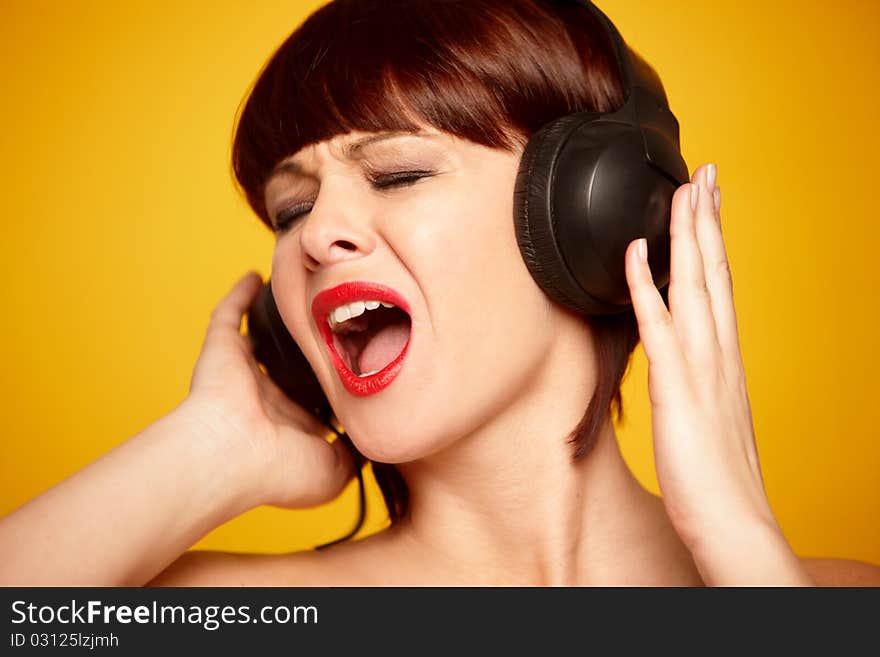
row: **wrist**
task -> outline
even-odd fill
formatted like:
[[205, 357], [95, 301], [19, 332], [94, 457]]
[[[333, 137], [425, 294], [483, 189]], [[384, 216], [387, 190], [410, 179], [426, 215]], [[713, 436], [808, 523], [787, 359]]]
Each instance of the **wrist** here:
[[240, 429], [221, 413], [201, 402], [189, 398], [170, 414], [169, 418], [178, 425], [178, 432], [192, 459], [195, 470], [193, 474], [203, 480], [203, 488], [210, 503], [218, 515], [227, 516], [227, 520], [262, 504], [259, 492], [259, 466], [253, 437], [244, 437]]
[[711, 532], [704, 533], [690, 547], [692, 556], [705, 584], [711, 586], [815, 586], [815, 582], [811, 579], [775, 521], [756, 520], [740, 523], [730, 523]]

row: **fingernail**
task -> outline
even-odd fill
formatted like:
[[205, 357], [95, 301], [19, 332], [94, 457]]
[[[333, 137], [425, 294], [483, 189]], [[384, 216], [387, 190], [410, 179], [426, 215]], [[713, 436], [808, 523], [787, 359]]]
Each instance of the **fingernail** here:
[[647, 262], [647, 242], [645, 238], [640, 238], [637, 243], [637, 253], [639, 257], [643, 262]]
[[716, 186], [713, 192], [714, 206], [716, 212], [720, 211], [721, 203], [721, 194], [720, 187]]
[[695, 184], [691, 184], [690, 197], [690, 203], [692, 211], [696, 211], [699, 195], [699, 186]]
[[713, 163], [708, 163], [706, 173], [706, 177], [707, 189], [712, 190], [715, 186], [716, 179], [717, 173], [717, 166]]

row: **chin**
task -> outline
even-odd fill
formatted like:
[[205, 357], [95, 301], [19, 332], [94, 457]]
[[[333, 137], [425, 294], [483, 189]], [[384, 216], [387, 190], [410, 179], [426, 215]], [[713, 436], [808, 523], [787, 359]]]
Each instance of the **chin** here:
[[[478, 431], [504, 411], [528, 385], [533, 375], [533, 367], [507, 370], [493, 369], [491, 379], [483, 379], [476, 372], [460, 373], [453, 377], [442, 371], [432, 370], [431, 376], [399, 381], [408, 384], [398, 390], [405, 393], [398, 400], [387, 399], [381, 404], [340, 408], [341, 414], [336, 414], [358, 451], [368, 459], [382, 463], [395, 464], [416, 461], [436, 455]], [[507, 383], [499, 386], [498, 378]], [[462, 385], [461, 381], [468, 381], [469, 385]], [[395, 389], [393, 384], [388, 391]]]
[[441, 425], [438, 418], [445, 418], [448, 423], [451, 415], [446, 409], [455, 408], [453, 404], [444, 404], [442, 408], [430, 403], [422, 412], [410, 405], [401, 413], [387, 413], [371, 415], [355, 413], [356, 417], [340, 418], [355, 447], [368, 459], [382, 463], [395, 464], [420, 460], [447, 448], [467, 433], [468, 428], [459, 426], [461, 420]]
[[420, 459], [443, 447], [445, 442], [438, 437], [427, 435], [420, 427], [425, 425], [420, 422], [414, 422], [407, 418], [393, 419], [387, 415], [383, 417], [371, 418], [349, 418], [350, 425], [343, 424], [353, 443], [360, 453], [370, 460], [390, 464], [407, 462]]

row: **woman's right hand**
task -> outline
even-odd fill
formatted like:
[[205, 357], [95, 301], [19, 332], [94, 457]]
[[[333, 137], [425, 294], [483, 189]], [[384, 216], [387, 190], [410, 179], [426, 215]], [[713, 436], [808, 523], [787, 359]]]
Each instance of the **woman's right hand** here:
[[330, 501], [338, 495], [355, 474], [353, 457], [342, 440], [326, 441], [333, 432], [311, 414], [287, 397], [259, 367], [246, 336], [240, 330], [243, 316], [261, 288], [262, 279], [256, 272], [249, 272], [234, 285], [212, 313], [203, 346], [192, 376], [189, 395], [182, 405], [190, 417], [207, 430], [201, 438], [210, 442], [209, 448], [225, 450], [228, 458], [233, 460], [236, 481], [229, 483], [245, 488], [240, 493], [256, 505], [265, 504], [289, 508], [308, 507]]

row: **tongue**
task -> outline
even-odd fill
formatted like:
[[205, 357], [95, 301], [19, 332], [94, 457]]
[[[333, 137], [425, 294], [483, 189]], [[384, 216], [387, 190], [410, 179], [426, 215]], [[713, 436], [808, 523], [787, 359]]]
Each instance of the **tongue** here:
[[401, 353], [406, 344], [411, 328], [405, 323], [397, 322], [379, 329], [369, 340], [360, 354], [357, 365], [359, 374], [365, 374], [383, 369]]

